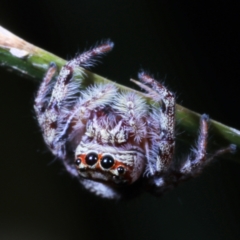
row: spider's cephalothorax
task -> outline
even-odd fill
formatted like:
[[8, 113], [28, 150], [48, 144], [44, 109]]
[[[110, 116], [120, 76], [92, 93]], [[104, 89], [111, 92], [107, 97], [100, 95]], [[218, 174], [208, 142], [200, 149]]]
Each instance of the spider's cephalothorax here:
[[[46, 143], [54, 155], [61, 159], [69, 172], [78, 178], [85, 188], [98, 195], [108, 198], [116, 198], [125, 197], [136, 186], [138, 192], [144, 188], [153, 193], [158, 195], [180, 182], [199, 173], [207, 161], [206, 156], [206, 151], [208, 128], [208, 115], [202, 115], [200, 122], [200, 132], [197, 146], [191, 155], [180, 167], [176, 168], [172, 163], [175, 141], [175, 98], [173, 93], [143, 71], [139, 75], [140, 82], [131, 80], [146, 91], [143, 97], [135, 92], [123, 92], [115, 85], [110, 83], [94, 84], [87, 86], [82, 81], [87, 79], [87, 73], [78, 66], [87, 67], [92, 65], [95, 59], [111, 50], [113, 46], [113, 42], [107, 41], [67, 62], [62, 68], [59, 75], [55, 77], [57, 67], [53, 62], [50, 66], [36, 95], [34, 108]], [[215, 153], [218, 155], [224, 152], [234, 150], [234, 145]], [[147, 98], [151, 104], [146, 103]]]

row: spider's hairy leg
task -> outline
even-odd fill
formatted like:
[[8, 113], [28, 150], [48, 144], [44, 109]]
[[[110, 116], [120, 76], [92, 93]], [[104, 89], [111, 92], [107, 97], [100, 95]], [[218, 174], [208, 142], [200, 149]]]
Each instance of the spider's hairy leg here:
[[68, 62], [68, 65], [74, 67], [79, 66], [86, 67], [86, 68], [91, 66], [94, 65], [96, 59], [101, 56], [111, 51], [114, 46], [114, 43], [109, 40], [105, 41], [104, 41], [98, 45], [87, 51], [77, 56]]
[[226, 153], [230, 153], [234, 154], [236, 152], [237, 148], [238, 147], [234, 144], [230, 144], [228, 147], [217, 150], [211, 157], [207, 158], [207, 162], [209, 162], [214, 159], [214, 158], [222, 155]]
[[[151, 174], [156, 174], [166, 169], [170, 164], [173, 157], [175, 142], [175, 98], [174, 94], [167, 89], [167, 88], [144, 72], [139, 73], [139, 78], [143, 83], [133, 80], [131, 80], [143, 89], [147, 91], [146, 96], [152, 98], [156, 102], [160, 102], [160, 114], [159, 119], [155, 119], [155, 121], [159, 121], [161, 131], [159, 138], [158, 155], [156, 160], [156, 164], [155, 171]], [[146, 86], [149, 85], [150, 87]]]
[[[66, 159], [66, 141], [67, 143], [66, 133], [71, 134], [69, 128], [74, 118], [76, 106], [79, 106], [80, 96], [81, 93], [80, 88], [81, 82], [84, 76], [84, 70], [77, 67], [80, 66], [85, 67], [91, 65], [96, 58], [106, 53], [112, 49], [113, 43], [109, 41], [105, 41], [99, 45], [69, 61], [62, 67], [60, 72], [56, 81], [52, 85], [51, 81], [56, 71], [56, 65], [52, 63], [41, 85], [37, 95], [34, 108], [36, 112], [39, 123], [42, 129], [45, 141], [51, 150], [53, 154], [62, 159]], [[96, 94], [88, 101], [84, 104], [88, 106], [87, 102], [93, 102]]]
[[[40, 86], [36, 96], [34, 106], [37, 116], [38, 116], [46, 110], [44, 105], [46, 104], [46, 96], [49, 92], [49, 86], [51, 91], [53, 89], [50, 87], [50, 83], [57, 70], [57, 67], [55, 63], [51, 63], [48, 70], [47, 71]], [[48, 102], [50, 99], [51, 98], [47, 98]]]
[[194, 157], [193, 157], [190, 155], [184, 165], [181, 170], [181, 172], [191, 172], [195, 169], [199, 167], [201, 165], [206, 161], [206, 153], [207, 143], [208, 133], [209, 123], [209, 119], [208, 115], [204, 114], [203, 114], [200, 119], [200, 130], [197, 143], [197, 148], [193, 150]]
[[[50, 106], [54, 106], [55, 109], [58, 109], [61, 104], [62, 101], [66, 100], [66, 98], [70, 98], [72, 99], [74, 95], [75, 95], [79, 88], [79, 82], [72, 81], [72, 80], [74, 76], [74, 69], [79, 66], [85, 67], [88, 66], [93, 59], [108, 52], [109, 51], [113, 48], [113, 43], [109, 41], [107, 41], [83, 53], [69, 61], [62, 68], [59, 74], [59, 76], [53, 90], [51, 99], [49, 105]], [[69, 91], [69, 83], [71, 86], [71, 91]], [[80, 74], [84, 74], [80, 69]]]
[[236, 145], [232, 144], [225, 148], [223, 148], [217, 151], [208, 159], [206, 151], [207, 147], [207, 143], [209, 123], [209, 118], [207, 114], [203, 114], [200, 119], [200, 130], [197, 143], [197, 147], [192, 152], [185, 162], [179, 167], [175, 167], [173, 163], [168, 170], [169, 171], [164, 172], [158, 176], [156, 175], [149, 179], [150, 186], [149, 191], [156, 195], [160, 196], [165, 192], [173, 188], [182, 182], [194, 177], [198, 176], [198, 175], [206, 165], [209, 162], [215, 157], [219, 156], [226, 153], [234, 153], [236, 149]]
[[[56, 134], [62, 136], [66, 130], [66, 126], [64, 129], [59, 128], [59, 120], [66, 122], [69, 122], [70, 112], [74, 106], [79, 97], [79, 89], [81, 82], [81, 76], [79, 81], [75, 80], [75, 71], [78, 71], [78, 74], [83, 76], [84, 74], [83, 70], [79, 69], [75, 70], [77, 66], [85, 66], [89, 64], [91, 60], [95, 58], [100, 55], [104, 54], [112, 49], [113, 45], [110, 41], [106, 41], [92, 49], [81, 54], [75, 58], [69, 61], [62, 67], [56, 82], [53, 88], [52, 93], [50, 100], [47, 104], [45, 114], [42, 114], [38, 119], [44, 133], [44, 137], [46, 142], [50, 147], [54, 153], [58, 155], [62, 155], [61, 150], [55, 150], [57, 149], [61, 149], [61, 145], [62, 147], [65, 142], [57, 144], [55, 141], [60, 138], [56, 138]], [[50, 75], [50, 69], [48, 75]]]
[[193, 150], [192, 154], [189, 156], [181, 168], [180, 171], [183, 175], [186, 175], [185, 177], [183, 176], [183, 179], [188, 177], [192, 175], [196, 175], [201, 172], [202, 168], [204, 167], [206, 163], [210, 162], [212, 159], [223, 154], [228, 153], [234, 153], [236, 149], [236, 145], [232, 144], [225, 148], [217, 150], [210, 158], [207, 158], [207, 154], [206, 151], [207, 147], [207, 143], [209, 124], [209, 119], [208, 115], [204, 114], [203, 114], [200, 119], [200, 132], [198, 138], [197, 144], [197, 148]]

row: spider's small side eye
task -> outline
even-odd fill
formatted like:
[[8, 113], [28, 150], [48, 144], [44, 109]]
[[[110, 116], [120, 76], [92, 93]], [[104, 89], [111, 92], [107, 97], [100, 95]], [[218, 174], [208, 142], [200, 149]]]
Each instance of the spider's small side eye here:
[[80, 165], [81, 161], [80, 159], [76, 159], [75, 163], [77, 166]]
[[101, 166], [106, 169], [107, 169], [111, 168], [114, 164], [114, 160], [112, 156], [108, 155], [104, 156], [103, 157], [101, 160]]
[[124, 167], [120, 166], [117, 168], [117, 170], [119, 174], [123, 174], [125, 171]]
[[87, 155], [85, 159], [86, 163], [91, 166], [93, 166], [98, 160], [98, 155], [95, 153], [91, 153], [87, 154]]

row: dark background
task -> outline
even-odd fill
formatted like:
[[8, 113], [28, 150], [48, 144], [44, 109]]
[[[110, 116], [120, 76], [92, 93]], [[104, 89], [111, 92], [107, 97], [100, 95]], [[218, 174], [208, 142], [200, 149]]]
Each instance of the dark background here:
[[[1, 114], [0, 145], [0, 239], [116, 239], [240, 239], [240, 167], [237, 163], [223, 160], [217, 161], [207, 168], [200, 177], [184, 184], [175, 190], [160, 198], [145, 194], [138, 198], [127, 202], [113, 202], [100, 199], [84, 191], [75, 180], [65, 173], [62, 167], [47, 150], [44, 144], [34, 115], [32, 106], [38, 83], [15, 75], [1, 68], [0, 107]], [[167, 86], [177, 94], [179, 103], [199, 113], [207, 113], [213, 118], [235, 128], [240, 129], [239, 103], [239, 61], [240, 57], [239, 44], [239, 7], [231, 1], [208, 1], [178, 1], [116, 0], [89, 1], [77, 0], [10, 1], [0, 0], [0, 24], [28, 41], [67, 59], [102, 39], [111, 38], [115, 43], [114, 51], [102, 60], [102, 64], [93, 69], [94, 72], [123, 84], [131, 86], [129, 78], [136, 78], [138, 70], [143, 68], [154, 74], [157, 79], [164, 79]]]

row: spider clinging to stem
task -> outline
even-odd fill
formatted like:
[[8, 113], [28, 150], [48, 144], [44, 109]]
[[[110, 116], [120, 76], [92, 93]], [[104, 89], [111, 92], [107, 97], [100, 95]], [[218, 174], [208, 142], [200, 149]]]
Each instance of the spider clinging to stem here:
[[[114, 199], [127, 197], [133, 193], [137, 193], [144, 189], [154, 194], [159, 195], [184, 180], [197, 175], [209, 160], [206, 153], [209, 119], [205, 113], [200, 119], [200, 130], [196, 147], [180, 167], [175, 167], [173, 159], [175, 140], [175, 97], [173, 93], [145, 72], [139, 73], [139, 81], [130, 80], [146, 91], [145, 98], [134, 92], [121, 91], [116, 85], [110, 83], [94, 84], [84, 88], [84, 81], [87, 77], [85, 72], [79, 66], [87, 68], [92, 65], [95, 59], [110, 51], [113, 47], [113, 42], [106, 41], [79, 55], [66, 63], [60, 71], [59, 75], [55, 77], [57, 70], [56, 64], [51, 64], [41, 84], [36, 97], [34, 106], [38, 121], [43, 133], [44, 139], [52, 153], [61, 160], [70, 174], [77, 177], [84, 187], [97, 195], [107, 198]], [[214, 156], [234, 151], [236, 145], [230, 145], [229, 147], [219, 150]], [[146, 103], [146, 98], [151, 99], [152, 104]]]

